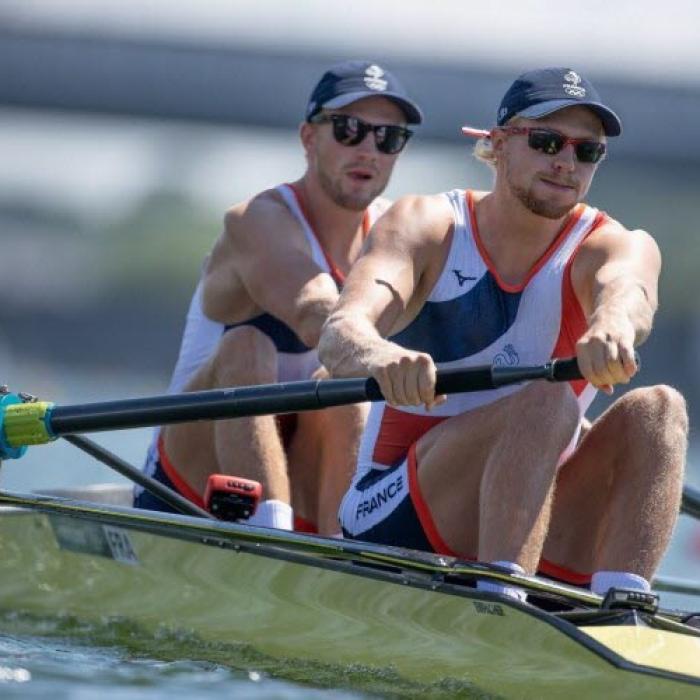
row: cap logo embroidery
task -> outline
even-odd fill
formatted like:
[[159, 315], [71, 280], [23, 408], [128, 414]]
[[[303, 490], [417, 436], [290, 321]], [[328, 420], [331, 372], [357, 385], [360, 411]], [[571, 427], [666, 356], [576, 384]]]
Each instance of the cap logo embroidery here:
[[508, 113], [508, 108], [506, 107], [502, 107], [499, 112], [498, 119], [499, 117], [499, 120], [503, 119]]
[[572, 97], [583, 98], [586, 94], [586, 89], [579, 85], [582, 81], [581, 77], [574, 71], [568, 71], [564, 76], [564, 81], [566, 81], [562, 86], [567, 95]]
[[380, 91], [386, 90], [388, 83], [383, 77], [386, 72], [376, 64], [371, 64], [365, 71], [364, 84], [370, 89]]

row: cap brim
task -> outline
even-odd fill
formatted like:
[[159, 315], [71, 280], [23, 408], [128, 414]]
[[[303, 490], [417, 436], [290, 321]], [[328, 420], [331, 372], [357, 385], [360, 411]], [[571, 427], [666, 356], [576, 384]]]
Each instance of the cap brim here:
[[610, 137], [619, 136], [622, 131], [622, 126], [621, 121], [617, 114], [603, 104], [596, 102], [590, 102], [579, 100], [551, 100], [534, 105], [519, 112], [515, 116], [535, 119], [543, 117], [565, 108], [573, 106], [584, 106], [594, 111], [601, 120], [605, 134]]
[[423, 116], [421, 111], [417, 105], [401, 96], [391, 92], [380, 92], [372, 90], [366, 90], [342, 94], [324, 103], [321, 107], [333, 109], [345, 107], [354, 102], [369, 97], [382, 97], [390, 100], [396, 104], [405, 113], [407, 124], [421, 124], [423, 120]]

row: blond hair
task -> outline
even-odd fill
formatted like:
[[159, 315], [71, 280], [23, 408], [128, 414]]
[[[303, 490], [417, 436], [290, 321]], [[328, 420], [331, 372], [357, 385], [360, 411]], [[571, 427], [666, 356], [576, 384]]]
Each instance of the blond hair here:
[[496, 158], [490, 136], [485, 136], [478, 139], [473, 149], [473, 154], [476, 159], [484, 163], [495, 170]]

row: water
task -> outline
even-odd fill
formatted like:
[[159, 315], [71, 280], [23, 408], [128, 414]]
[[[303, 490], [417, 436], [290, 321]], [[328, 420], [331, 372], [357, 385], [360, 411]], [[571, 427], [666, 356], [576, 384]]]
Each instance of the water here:
[[89, 639], [82, 642], [75, 639], [33, 634], [20, 630], [11, 635], [0, 635], [0, 696], [4, 698], [46, 698], [80, 700], [97, 697], [126, 699], [197, 698], [293, 699], [308, 698], [357, 698], [369, 696], [343, 691], [315, 689], [272, 678], [256, 670], [236, 670], [226, 666], [205, 661], [185, 660], [165, 661], [125, 650], [123, 646], [102, 646]]
[[[407, 687], [389, 675], [376, 675], [368, 682], [362, 669], [313, 668], [267, 660], [247, 649], [202, 647], [201, 658], [193, 658], [193, 644], [183, 647], [181, 639], [158, 639], [156, 656], [152, 637], [141, 637], [133, 627], [111, 623], [103, 627], [87, 626], [73, 620], [34, 620], [6, 614], [0, 621], [0, 698], [46, 698], [80, 700], [96, 697], [159, 700], [174, 698], [234, 698], [299, 700], [303, 698], [335, 698], [403, 697], [425, 697], [430, 694], [413, 686]], [[85, 372], [76, 373], [39, 364], [10, 366], [3, 379], [15, 390], [27, 390], [62, 404], [150, 395], [164, 392], [163, 381], [151, 377], [125, 377], [119, 370], [99, 372], [99, 376]], [[64, 487], [99, 482], [122, 482], [126, 481], [61, 439], [51, 445], [32, 448], [22, 460], [4, 463], [0, 477], [0, 487], [8, 490], [29, 491], [38, 487]], [[700, 581], [700, 523], [682, 516], [659, 574]], [[152, 431], [148, 429], [94, 434], [92, 438], [136, 466], [141, 464]], [[699, 599], [666, 594], [663, 599], [664, 605], [700, 609]], [[700, 453], [692, 458], [687, 481], [700, 486]], [[451, 697], [477, 697], [469, 690], [455, 689], [447, 694]], [[314, 689], [306, 684], [313, 678]]]

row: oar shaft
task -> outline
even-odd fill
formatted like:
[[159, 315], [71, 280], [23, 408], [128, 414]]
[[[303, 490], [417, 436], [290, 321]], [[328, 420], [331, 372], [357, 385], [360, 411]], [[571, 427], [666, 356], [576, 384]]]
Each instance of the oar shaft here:
[[[320, 408], [316, 392], [319, 381], [305, 381], [283, 384], [263, 385], [158, 396], [78, 405], [58, 406], [51, 411], [50, 428], [55, 436], [66, 434], [152, 426], [197, 420], [209, 420], [301, 411]], [[359, 383], [367, 380], [353, 380]], [[360, 393], [356, 390], [353, 397]]]
[[[319, 381], [307, 381], [233, 388], [80, 405], [52, 407], [48, 428], [54, 436], [105, 430], [133, 428], [199, 420], [207, 420], [314, 410], [335, 406], [384, 399], [377, 383], [372, 377]], [[580, 378], [575, 358], [565, 360], [555, 360], [540, 366], [512, 368], [484, 366], [465, 369], [449, 369], [438, 372], [437, 393], [455, 393], [487, 390], [535, 379], [562, 381]]]

